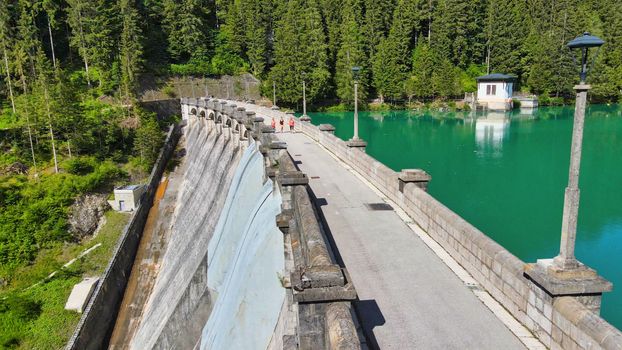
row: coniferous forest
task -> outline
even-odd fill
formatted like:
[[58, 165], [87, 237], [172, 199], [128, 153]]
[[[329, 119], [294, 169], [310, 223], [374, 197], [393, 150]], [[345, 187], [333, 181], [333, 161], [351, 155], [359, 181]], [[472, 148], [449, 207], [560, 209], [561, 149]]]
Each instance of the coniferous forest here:
[[[199, 76], [204, 77], [249, 73], [260, 79], [264, 96], [271, 96], [274, 82], [278, 104], [295, 108], [302, 99], [302, 81], [306, 81], [308, 102], [336, 101], [349, 106], [353, 101], [353, 66], [361, 66], [359, 96], [362, 102], [377, 99], [381, 102], [458, 98], [475, 90], [475, 78], [490, 71], [516, 75], [519, 90], [546, 98], [571, 98], [578, 70], [565, 43], [587, 30], [607, 41], [595, 60], [589, 82], [593, 84], [592, 100], [617, 103], [622, 97], [622, 1], [611, 0], [143, 0], [0, 0], [0, 289], [11, 285], [23, 266], [33, 263], [44, 250], [80, 240], [68, 233], [68, 208], [78, 195], [110, 189], [113, 184], [130, 181], [147, 171], [156, 157], [168, 121], [159, 119], [137, 106], [145, 77]], [[15, 320], [19, 326], [0, 337], [0, 346], [20, 344], [28, 326]], [[32, 305], [20, 299], [0, 300], [0, 316], [12, 308], [6, 304]]]

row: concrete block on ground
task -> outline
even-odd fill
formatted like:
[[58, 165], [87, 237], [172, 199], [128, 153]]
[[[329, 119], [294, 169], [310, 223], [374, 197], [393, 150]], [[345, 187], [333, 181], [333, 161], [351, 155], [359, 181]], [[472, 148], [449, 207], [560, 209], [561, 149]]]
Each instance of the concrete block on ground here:
[[84, 279], [79, 283], [74, 286], [70, 295], [65, 305], [65, 310], [75, 311], [79, 313], [83, 312], [99, 281], [99, 277], [89, 277]]

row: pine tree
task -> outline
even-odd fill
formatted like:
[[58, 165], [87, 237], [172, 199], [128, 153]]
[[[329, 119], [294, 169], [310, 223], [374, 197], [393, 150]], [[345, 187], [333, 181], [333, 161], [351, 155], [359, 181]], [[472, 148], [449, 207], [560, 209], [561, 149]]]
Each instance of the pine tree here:
[[84, 62], [87, 83], [90, 87], [92, 75], [91, 72], [93, 66], [99, 70], [98, 75], [100, 86], [107, 84], [113, 79], [109, 74], [116, 55], [115, 54], [116, 43], [115, 39], [118, 28], [119, 19], [118, 16], [119, 11], [116, 2], [111, 0], [95, 0], [91, 2], [83, 0], [67, 0], [68, 5], [67, 20], [71, 28], [72, 34], [70, 38], [70, 44], [77, 49]]
[[342, 11], [344, 7], [348, 6], [345, 2], [337, 0], [319, 0], [321, 15], [324, 21], [327, 41], [327, 48], [330, 71], [335, 72], [335, 66], [340, 45], [342, 22]]
[[419, 43], [413, 53], [413, 61], [412, 76], [409, 82], [411, 92], [412, 90], [412, 95], [421, 98], [428, 98], [434, 96], [434, 91], [432, 79], [438, 59], [434, 53], [430, 48], [426, 41], [424, 41]]
[[260, 77], [264, 72], [268, 63], [268, 55], [270, 51], [268, 39], [270, 34], [272, 6], [271, 1], [267, 0], [245, 0], [242, 15], [245, 20], [244, 27], [245, 45], [246, 55], [251, 65], [252, 73]]
[[11, 71], [9, 65], [9, 50], [12, 40], [12, 34], [10, 30], [11, 26], [10, 21], [9, 5], [8, 0], [0, 0], [0, 49], [3, 61], [2, 64], [3, 71], [8, 89], [10, 99], [13, 113], [16, 113], [15, 101], [13, 91], [13, 86], [11, 76]]
[[23, 92], [28, 92], [28, 86], [30, 81], [36, 78], [35, 60], [34, 59], [38, 50], [39, 43], [37, 39], [38, 35], [37, 27], [35, 25], [35, 16], [32, 4], [25, 0], [18, 2], [19, 12], [19, 16], [17, 22], [17, 35], [15, 43], [14, 62], [20, 76], [21, 86]]
[[601, 18], [606, 18], [608, 23], [604, 28], [603, 38], [605, 42], [592, 73], [592, 80], [594, 83], [594, 88], [593, 93], [602, 97], [610, 101], [622, 101], [622, 2], [614, 2], [606, 4], [599, 9]]
[[182, 62], [191, 59], [203, 60], [207, 58], [210, 46], [208, 31], [208, 18], [210, 11], [210, 7], [207, 0], [184, 0], [179, 2], [172, 0], [164, 0], [164, 23], [168, 36], [169, 48], [169, 52], [174, 59]]
[[43, 8], [46, 15], [48, 34], [50, 43], [50, 47], [52, 58], [53, 66], [56, 70], [57, 64], [56, 55], [53, 36], [52, 30], [56, 27], [57, 23], [56, 22], [56, 13], [58, 9], [58, 4], [51, 0], [43, 0], [41, 4]]
[[431, 45], [440, 56], [449, 59], [456, 65], [465, 68], [471, 63], [482, 63], [484, 59], [485, 33], [483, 29], [485, 20], [485, 6], [483, 0], [440, 0], [436, 8], [432, 25], [434, 29], [432, 33]]
[[238, 55], [243, 55], [245, 44], [245, 37], [244, 28], [245, 24], [244, 15], [242, 9], [242, 0], [233, 0], [227, 4], [223, 4], [226, 9], [224, 16], [225, 21], [221, 26], [221, 32], [226, 40], [229, 49], [234, 53]]
[[431, 79], [431, 83], [435, 96], [443, 98], [455, 96], [460, 93], [459, 88], [459, 83], [457, 69], [449, 59], [445, 58], [440, 58], [433, 72]]
[[398, 4], [395, 10], [392, 25], [388, 37], [382, 40], [378, 46], [378, 50], [374, 58], [372, 67], [374, 79], [374, 85], [382, 102], [386, 97], [397, 98], [401, 97], [404, 91], [404, 84], [407, 78], [410, 67], [410, 48], [412, 35], [418, 24], [417, 20], [416, 5], [413, 0], [399, 0]]
[[277, 84], [278, 100], [291, 104], [296, 104], [302, 100], [302, 80], [306, 80], [307, 92], [307, 100], [311, 102], [325, 94], [330, 76], [327, 64], [327, 47], [319, 9], [314, 1], [293, 0], [288, 2], [283, 17], [278, 21], [275, 33], [275, 42], [274, 46], [275, 64], [271, 71], [271, 79]]
[[523, 2], [519, 2], [512, 0], [491, 0], [488, 6], [486, 35], [487, 37], [487, 62], [489, 72], [497, 72], [513, 74], [520, 78], [523, 74], [523, 69], [520, 58], [524, 56], [524, 46], [525, 28], [523, 19], [521, 17], [526, 10]]
[[358, 97], [359, 103], [366, 101], [367, 96], [368, 76], [368, 61], [365, 52], [365, 42], [359, 22], [355, 19], [362, 17], [362, 8], [360, 4], [357, 0], [348, 0], [343, 5], [343, 13], [342, 17], [340, 47], [337, 56], [335, 79], [337, 87], [337, 95], [342, 103], [353, 104], [354, 98], [353, 88], [354, 80], [352, 67], [357, 66], [362, 68], [358, 78]]
[[48, 74], [49, 70], [47, 66], [47, 61], [41, 50], [37, 54], [37, 63], [38, 79], [37, 84], [39, 95], [43, 97], [43, 105], [45, 110], [45, 114], [47, 118], [47, 125], [49, 133], [53, 156], [55, 173], [59, 172], [58, 160], [56, 147], [56, 143], [53, 125], [54, 121], [52, 109], [52, 105], [53, 101], [50, 95], [50, 79]]
[[142, 41], [142, 33], [138, 23], [139, 21], [139, 15], [132, 0], [119, 0], [120, 13], [122, 20], [122, 29], [120, 41], [121, 77], [124, 97], [127, 99], [133, 95], [133, 91], [135, 87], [138, 73], [140, 70], [143, 62], [142, 55], [143, 50]]
[[369, 54], [370, 59], [373, 59], [380, 43], [388, 34], [391, 26], [392, 17], [396, 4], [396, 0], [365, 0], [365, 15], [364, 19], [365, 31], [366, 49]]

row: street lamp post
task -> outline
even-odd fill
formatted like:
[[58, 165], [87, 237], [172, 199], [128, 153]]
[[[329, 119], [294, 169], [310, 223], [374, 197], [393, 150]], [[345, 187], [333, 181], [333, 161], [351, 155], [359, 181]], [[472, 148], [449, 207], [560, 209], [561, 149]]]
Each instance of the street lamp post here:
[[575, 249], [579, 202], [579, 176], [587, 93], [592, 88], [586, 82], [588, 70], [589, 48], [598, 48], [604, 44], [603, 40], [588, 33], [585, 33], [566, 44], [570, 50], [579, 50], [581, 55], [580, 83], [574, 87], [576, 94], [576, 103], [573, 126], [568, 186], [565, 191], [560, 249], [559, 255], [552, 259], [540, 259], [534, 264], [527, 264], [525, 268], [525, 274], [534, 282], [536, 287], [542, 289], [554, 299], [561, 296], [572, 296], [596, 313], [600, 313], [600, 301], [603, 292], [612, 291], [612, 284], [598, 275], [596, 271], [578, 261], [575, 256]]
[[277, 83], [273, 82], [273, 106], [270, 108], [273, 110], [279, 110], [279, 108], [276, 103], [276, 84]]
[[306, 111], [306, 83], [305, 78], [306, 76], [304, 72], [303, 71], [302, 77], [303, 77], [302, 81], [303, 91], [303, 114], [301, 117], [303, 118], [308, 117]]
[[194, 76], [190, 76], [189, 79], [190, 77], [190, 82], [192, 94], [193, 98], [196, 98], [194, 83]]
[[570, 164], [568, 185], [565, 190], [562, 225], [560, 252], [554, 261], [560, 268], [569, 269], [577, 268], [579, 264], [575, 257], [575, 248], [579, 203], [580, 194], [579, 187], [579, 180], [583, 133], [585, 114], [587, 99], [587, 93], [592, 87], [586, 83], [587, 74], [589, 70], [588, 63], [588, 54], [590, 48], [598, 48], [604, 44], [604, 41], [597, 37], [593, 36], [586, 32], [582, 35], [569, 42], [567, 45], [571, 50], [580, 50], [581, 60], [580, 83], [574, 87], [576, 94], [576, 102], [573, 127]]
[[348, 147], [355, 147], [363, 149], [367, 146], [366, 142], [359, 138], [358, 127], [358, 83], [359, 75], [362, 68], [358, 66], [352, 67], [352, 71], [354, 83], [354, 134], [352, 138], [348, 142]]
[[353, 77], [354, 83], [354, 134], [352, 140], [359, 140], [358, 131], [358, 80], [361, 67], [356, 66], [352, 68]]

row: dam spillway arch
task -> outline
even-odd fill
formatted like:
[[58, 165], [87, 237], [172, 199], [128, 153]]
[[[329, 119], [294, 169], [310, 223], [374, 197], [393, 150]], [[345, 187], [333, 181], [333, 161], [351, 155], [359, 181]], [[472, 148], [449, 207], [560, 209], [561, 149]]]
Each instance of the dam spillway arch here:
[[[334, 288], [328, 295], [320, 290], [307, 291], [313, 298], [305, 301], [305, 312], [299, 314], [296, 294], [305, 290], [293, 292], [290, 280], [294, 265], [298, 271], [305, 271], [302, 261], [292, 262], [290, 235], [283, 221], [290, 216], [293, 186], [301, 187], [296, 193], [304, 198], [307, 213], [313, 213], [305, 186], [305, 177], [281, 178], [278, 173], [295, 174], [295, 167], [285, 148], [273, 139], [271, 131], [264, 128], [263, 119], [242, 108], [215, 101], [195, 100], [196, 106], [182, 105], [184, 127], [179, 152], [185, 154], [176, 169], [168, 175], [168, 185], [164, 199], [173, 202], [175, 206], [155, 208], [161, 214], [168, 212], [169, 222], [160, 222], [156, 227], [165, 228], [160, 237], [166, 237], [165, 248], [161, 254], [153, 254], [143, 262], [137, 261], [131, 275], [154, 268], [153, 285], [137, 289], [144, 294], [142, 303], [134, 303], [130, 291], [126, 290], [124, 307], [137, 309], [132, 320], [117, 320], [118, 329], [130, 323], [130, 330], [119, 337], [116, 327], [109, 348], [159, 349], [178, 348], [225, 349], [232, 348], [280, 349], [293, 342], [301, 346], [310, 341], [322, 348], [350, 343], [352, 349], [360, 349], [360, 339], [355, 329], [349, 301], [356, 297], [353, 285], [342, 276], [343, 272], [335, 265], [326, 268], [342, 277], [332, 281], [315, 283]], [[322, 322], [320, 332], [310, 324], [309, 313]]]

